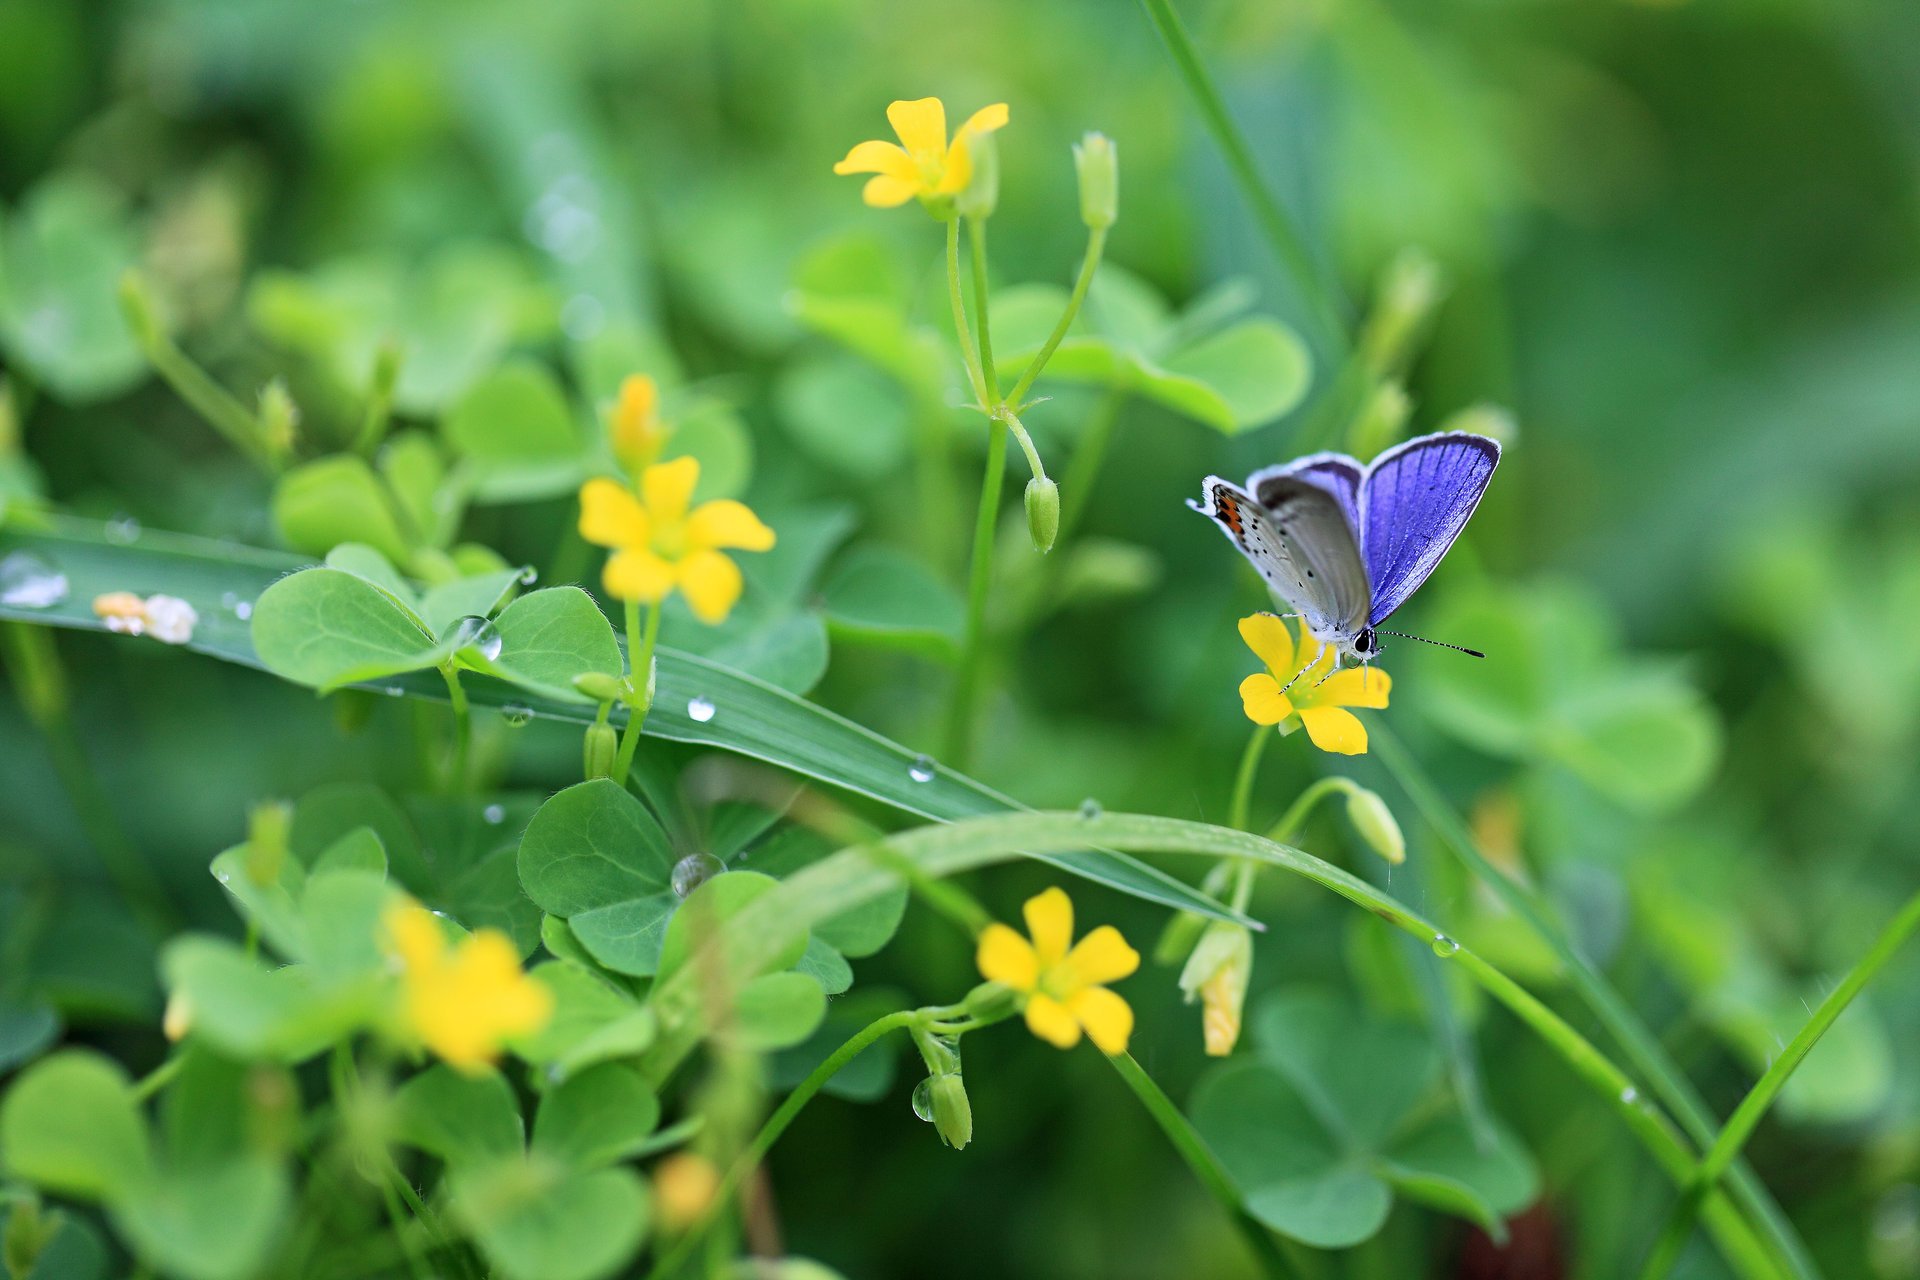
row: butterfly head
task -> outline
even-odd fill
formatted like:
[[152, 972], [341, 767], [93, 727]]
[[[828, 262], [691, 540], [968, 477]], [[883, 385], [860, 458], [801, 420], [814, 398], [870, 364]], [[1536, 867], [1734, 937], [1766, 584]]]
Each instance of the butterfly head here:
[[1379, 655], [1383, 648], [1376, 631], [1371, 625], [1361, 629], [1355, 636], [1351, 644], [1351, 653], [1362, 661], [1370, 661]]

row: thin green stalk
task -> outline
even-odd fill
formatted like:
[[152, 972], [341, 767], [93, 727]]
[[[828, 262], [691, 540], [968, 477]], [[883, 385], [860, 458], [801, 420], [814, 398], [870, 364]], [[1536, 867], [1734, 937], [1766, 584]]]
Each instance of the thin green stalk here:
[[472, 726], [468, 698], [460, 682], [458, 670], [451, 661], [440, 668], [449, 692], [449, 698], [454, 715], [454, 733], [449, 773], [450, 790], [466, 790], [471, 783], [468, 777]]
[[1141, 0], [1224, 157], [1233, 176], [1283, 269], [1289, 274], [1307, 312], [1327, 343], [1337, 352], [1346, 348], [1345, 327], [1321, 284], [1321, 276], [1291, 218], [1263, 181], [1244, 135], [1233, 120], [1216, 85], [1169, 0]]
[[1092, 228], [1090, 232], [1083, 259], [1068, 302], [1045, 343], [1030, 361], [1006, 398], [1006, 403], [1018, 409], [1026, 393], [1043, 370], [1075, 321], [1102, 258], [1107, 234], [1107, 228]]
[[991, 344], [989, 302], [988, 261], [986, 243], [985, 220], [981, 218], [968, 218], [967, 222], [969, 237], [969, 256], [974, 292], [974, 318], [981, 374], [986, 396], [982, 403], [991, 411], [1002, 405]]
[[1160, 1128], [1201, 1184], [1228, 1215], [1266, 1276], [1287, 1280], [1299, 1273], [1287, 1262], [1270, 1230], [1251, 1217], [1229, 1176], [1182, 1113], [1130, 1054], [1124, 1052], [1107, 1058]]
[[395, 1236], [402, 1243], [404, 1256], [408, 1269], [416, 1280], [433, 1280], [433, 1273], [415, 1236], [407, 1232], [408, 1217], [395, 1189], [395, 1178], [381, 1178], [379, 1191]]
[[957, 216], [947, 221], [946, 250], [946, 270], [949, 295], [956, 335], [971, 388], [982, 411], [990, 411], [991, 407], [978, 356], [974, 348], [963, 299], [958, 256], [960, 220]]
[[152, 1097], [178, 1076], [186, 1061], [184, 1055], [175, 1053], [131, 1086], [131, 1096], [135, 1101], [143, 1102]]
[[269, 440], [259, 418], [182, 351], [162, 329], [138, 272], [129, 271], [121, 281], [121, 302], [130, 327], [153, 369], [188, 405], [238, 449], [273, 475], [280, 470], [282, 460], [279, 449]]
[[987, 458], [974, 531], [965, 636], [950, 703], [946, 737], [946, 759], [953, 768], [966, 770], [970, 757], [976, 701], [985, 649], [986, 614], [990, 587], [997, 515], [1004, 481], [1008, 429], [1005, 421], [996, 415], [990, 422]]
[[[1565, 933], [1556, 926], [1532, 893], [1490, 863], [1479, 850], [1467, 828], [1395, 735], [1377, 723], [1370, 732], [1373, 752], [1453, 853], [1557, 954], [1575, 990], [1689, 1137], [1703, 1148], [1715, 1141], [1715, 1127], [1704, 1102], [1640, 1020]], [[1776, 1269], [1804, 1279], [1818, 1274], [1788, 1220], [1750, 1169], [1742, 1161], [1729, 1170], [1726, 1191], [1767, 1236]]]
[[628, 716], [620, 741], [613, 778], [624, 787], [630, 774], [645, 720], [651, 709], [652, 694], [650, 683], [662, 611], [658, 604], [649, 605], [637, 658], [635, 654], [635, 633], [641, 629], [638, 602], [628, 600], [625, 605], [625, 626], [629, 659], [629, 683], [640, 700], [638, 705], [629, 705]]
[[1827, 996], [1790, 1043], [1740, 1103], [1698, 1165], [1693, 1178], [1676, 1203], [1642, 1271], [1643, 1280], [1658, 1280], [1667, 1275], [1690, 1235], [1703, 1197], [1718, 1184], [1794, 1071], [1842, 1013], [1902, 947], [1920, 924], [1920, 893], [1910, 899], [1880, 933], [1872, 946]]
[[918, 1010], [903, 1010], [882, 1016], [858, 1032], [819, 1065], [781, 1102], [724, 1176], [705, 1214], [690, 1225], [670, 1250], [666, 1251], [648, 1274], [656, 1280], [671, 1276], [692, 1256], [707, 1231], [800, 1111], [839, 1070], [866, 1048], [894, 1030], [914, 1025], [922, 1017]]
[[1294, 801], [1270, 829], [1266, 838], [1276, 843], [1290, 843], [1298, 834], [1311, 810], [1326, 796], [1336, 791], [1350, 791], [1354, 785], [1347, 778], [1335, 776], [1318, 779], [1300, 792]]
[[1266, 725], [1255, 725], [1244, 750], [1237, 770], [1229, 806], [1227, 825], [1237, 830], [1247, 829], [1253, 784], [1257, 775], [1258, 767], [1270, 740], [1277, 735], [1273, 727]]

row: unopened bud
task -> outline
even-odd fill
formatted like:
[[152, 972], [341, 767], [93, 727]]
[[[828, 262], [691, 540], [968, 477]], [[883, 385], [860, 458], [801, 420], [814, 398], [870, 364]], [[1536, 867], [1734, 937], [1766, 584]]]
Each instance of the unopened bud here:
[[656, 1165], [653, 1177], [653, 1199], [661, 1227], [670, 1234], [677, 1234], [701, 1221], [712, 1206], [720, 1185], [720, 1176], [712, 1161], [699, 1153], [682, 1151], [666, 1157]]
[[1117, 219], [1118, 182], [1117, 149], [1110, 139], [1098, 132], [1088, 132], [1073, 149], [1078, 181], [1082, 222], [1090, 229], [1099, 230], [1111, 227]]
[[1240, 1034], [1244, 1002], [1251, 974], [1252, 941], [1250, 932], [1243, 926], [1218, 920], [1207, 927], [1180, 976], [1180, 986], [1190, 1004], [1197, 996], [1202, 1002], [1204, 1052], [1211, 1056], [1225, 1056], [1230, 1054]]
[[256, 885], [265, 887], [278, 883], [290, 853], [292, 807], [284, 801], [269, 801], [254, 806], [249, 815], [248, 839], [243, 864], [249, 880]]
[[1019, 1002], [1019, 996], [1013, 990], [998, 982], [982, 982], [968, 992], [962, 1006], [969, 1018], [984, 1021], [997, 1019], [1013, 1012]]
[[1060, 500], [1057, 483], [1044, 476], [1031, 479], [1026, 486], [1025, 502], [1030, 534], [1035, 548], [1044, 554], [1051, 550], [1058, 535], [1060, 519]]
[[614, 453], [629, 470], [638, 473], [657, 460], [665, 441], [665, 432], [660, 420], [658, 387], [654, 379], [644, 374], [633, 374], [623, 380], [610, 418], [609, 433]]
[[615, 702], [624, 698], [626, 689], [625, 682], [619, 677], [600, 672], [588, 672], [574, 676], [572, 680], [573, 687], [581, 693], [597, 702]]
[[955, 1072], [933, 1076], [930, 1081], [930, 1098], [935, 1128], [945, 1143], [956, 1149], [964, 1149], [972, 1139], [972, 1119], [970, 1102], [961, 1075]]
[[584, 743], [584, 775], [587, 780], [613, 777], [618, 751], [618, 736], [610, 724], [603, 722], [597, 722], [586, 729]]
[[279, 456], [292, 452], [300, 419], [299, 411], [283, 379], [276, 377], [268, 382], [261, 390], [259, 397], [258, 416], [263, 436], [270, 450]]
[[1347, 793], [1347, 811], [1349, 820], [1356, 831], [1371, 848], [1390, 863], [1397, 865], [1405, 861], [1405, 845], [1402, 830], [1388, 807], [1377, 793], [1355, 785]]
[[1368, 367], [1381, 376], [1396, 375], [1412, 361], [1419, 340], [1445, 292], [1445, 277], [1438, 263], [1421, 249], [1408, 248], [1396, 255], [1381, 275], [1373, 305], [1357, 344]]
[[955, 197], [955, 209], [962, 216], [974, 219], [988, 218], [995, 211], [999, 192], [999, 172], [997, 148], [991, 133], [971, 135], [965, 142], [971, 164], [971, 175], [967, 185]]

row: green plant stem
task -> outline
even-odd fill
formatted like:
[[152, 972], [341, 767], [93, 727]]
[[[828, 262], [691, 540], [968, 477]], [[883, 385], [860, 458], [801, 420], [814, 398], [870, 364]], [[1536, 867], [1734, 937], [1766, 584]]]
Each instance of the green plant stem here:
[[693, 1255], [704, 1235], [799, 1112], [839, 1070], [872, 1044], [893, 1031], [912, 1026], [922, 1018], [919, 1010], [903, 1010], [882, 1016], [851, 1037], [818, 1066], [781, 1102], [725, 1174], [706, 1213], [690, 1225], [670, 1250], [666, 1251], [648, 1274], [656, 1280], [671, 1276]]
[[186, 1060], [184, 1055], [176, 1053], [168, 1058], [131, 1086], [131, 1097], [138, 1102], [143, 1102], [151, 1098], [175, 1079], [183, 1068]]
[[974, 532], [965, 634], [949, 708], [945, 755], [950, 767], [966, 770], [971, 752], [975, 708], [984, 657], [987, 604], [991, 583], [997, 514], [1004, 481], [1008, 429], [1005, 421], [996, 416], [989, 424], [988, 450]]
[[130, 271], [121, 284], [122, 307], [128, 318], [129, 326], [155, 372], [200, 416], [235, 447], [271, 474], [277, 474], [283, 462], [278, 450], [267, 437], [258, 415], [250, 410], [188, 357], [161, 328], [144, 283], [136, 273]]
[[630, 704], [626, 723], [621, 736], [613, 776], [615, 781], [625, 787], [636, 754], [644, 723], [652, 704], [651, 676], [661, 617], [661, 607], [657, 604], [648, 606], [643, 633], [640, 638], [638, 657], [634, 656], [635, 634], [641, 631], [639, 603], [628, 600], [625, 604], [625, 627], [629, 660], [629, 684], [639, 700], [637, 705]]
[[1334, 351], [1346, 349], [1345, 327], [1321, 284], [1321, 276], [1290, 216], [1261, 177], [1244, 136], [1230, 115], [1215, 82], [1169, 0], [1141, 0], [1226, 161], [1227, 165], [1283, 269], [1288, 273], [1311, 320]]
[[982, 411], [991, 412], [986, 385], [967, 320], [959, 268], [959, 243], [960, 221], [957, 216], [948, 220], [946, 240], [946, 269], [949, 295], [956, 335], [971, 388]]
[[1007, 396], [1006, 403], [1017, 409], [1022, 405], [1023, 398], [1050, 360], [1077, 317], [1103, 255], [1107, 228], [1091, 229], [1081, 265], [1066, 306], [1044, 344], [1030, 361]]
[[[1495, 867], [1480, 852], [1466, 826], [1393, 733], [1378, 724], [1370, 731], [1373, 752], [1452, 852], [1552, 949], [1563, 965], [1572, 986], [1689, 1137], [1705, 1149], [1715, 1140], [1715, 1127], [1703, 1100], [1630, 1008], [1550, 917], [1531, 892]], [[1767, 1236], [1774, 1268], [1796, 1277], [1818, 1275], [1792, 1227], [1751, 1170], [1740, 1161], [1729, 1170], [1726, 1190]]]
[[1232, 1221], [1266, 1276], [1287, 1280], [1298, 1274], [1282, 1253], [1272, 1233], [1249, 1214], [1242, 1199], [1223, 1167], [1182, 1113], [1129, 1053], [1108, 1056], [1108, 1060], [1158, 1125], [1205, 1190], [1210, 1194]]
[[409, 1271], [416, 1280], [432, 1280], [434, 1274], [420, 1248], [416, 1236], [406, 1230], [409, 1221], [395, 1188], [395, 1178], [381, 1178], [379, 1187], [384, 1205], [395, 1236], [402, 1243], [404, 1257]]
[[1237, 830], [1247, 830], [1252, 790], [1261, 760], [1271, 739], [1278, 735], [1272, 726], [1255, 725], [1244, 749], [1237, 769], [1229, 806], [1227, 825]]
[[454, 732], [449, 774], [450, 790], [460, 791], [470, 788], [469, 767], [472, 726], [469, 702], [455, 666], [451, 661], [439, 667], [448, 689], [450, 703], [454, 714]]
[[1319, 779], [1302, 790], [1295, 800], [1269, 830], [1266, 838], [1276, 843], [1290, 843], [1298, 834], [1310, 812], [1325, 797], [1337, 791], [1352, 791], [1352, 782], [1344, 777], [1332, 776]]
[[991, 342], [989, 304], [989, 288], [985, 220], [981, 218], [968, 218], [967, 223], [969, 238], [969, 257], [974, 293], [974, 320], [982, 381], [987, 395], [982, 402], [990, 412], [1002, 406]]
[[1702, 1156], [1691, 1180], [1675, 1204], [1641, 1274], [1644, 1280], [1658, 1280], [1667, 1275], [1688, 1239], [1702, 1200], [1718, 1184], [1795, 1070], [1834, 1022], [1898, 951], [1920, 925], [1920, 894], [1914, 895], [1895, 915], [1865, 954], [1833, 989], [1734, 1111], [1707, 1152]]

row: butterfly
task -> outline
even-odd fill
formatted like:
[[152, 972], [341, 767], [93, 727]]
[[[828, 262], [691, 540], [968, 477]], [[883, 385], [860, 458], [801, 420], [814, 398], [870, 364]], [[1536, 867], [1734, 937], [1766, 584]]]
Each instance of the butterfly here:
[[1442, 432], [1410, 440], [1386, 451], [1364, 466], [1348, 455], [1323, 451], [1253, 473], [1243, 489], [1214, 475], [1203, 480], [1203, 500], [1187, 504], [1215, 521], [1314, 637], [1335, 651], [1335, 669], [1352, 662], [1368, 663], [1381, 652], [1380, 635], [1380, 626], [1425, 582], [1460, 535], [1487, 488], [1502, 451], [1496, 440], [1466, 432]]

